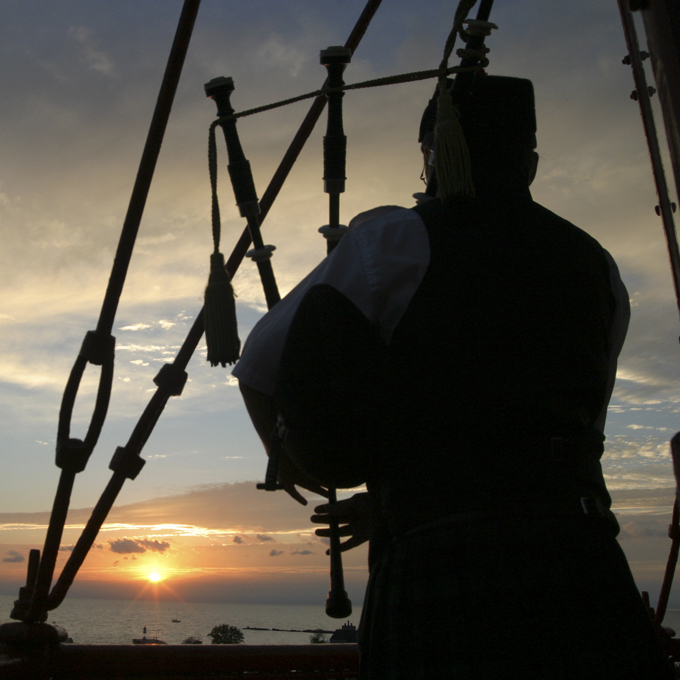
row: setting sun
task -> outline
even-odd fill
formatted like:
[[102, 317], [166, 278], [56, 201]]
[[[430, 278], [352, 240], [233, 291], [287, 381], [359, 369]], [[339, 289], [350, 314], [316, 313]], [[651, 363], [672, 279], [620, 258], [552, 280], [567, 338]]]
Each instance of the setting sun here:
[[148, 577], [150, 581], [155, 583], [160, 582], [163, 578], [161, 574], [157, 572], [149, 573], [149, 577]]

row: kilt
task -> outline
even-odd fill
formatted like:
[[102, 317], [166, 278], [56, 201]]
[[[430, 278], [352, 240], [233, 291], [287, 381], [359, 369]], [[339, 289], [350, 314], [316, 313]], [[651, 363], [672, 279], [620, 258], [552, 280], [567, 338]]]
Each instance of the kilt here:
[[586, 515], [530, 519], [495, 518], [485, 515], [480, 518], [456, 516], [435, 526], [416, 529], [393, 541], [371, 570], [359, 632], [362, 680], [498, 680], [510, 678], [538, 680], [658, 680], [674, 678], [673, 669], [663, 653], [624, 556], [611, 530]]

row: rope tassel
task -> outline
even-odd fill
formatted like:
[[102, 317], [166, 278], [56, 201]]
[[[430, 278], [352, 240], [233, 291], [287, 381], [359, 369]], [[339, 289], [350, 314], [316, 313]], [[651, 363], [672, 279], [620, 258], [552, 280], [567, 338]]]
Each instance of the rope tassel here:
[[449, 91], [445, 88], [440, 88], [435, 133], [435, 150], [434, 161], [440, 196], [444, 199], [458, 195], [474, 197], [475, 193], [470, 164], [469, 150], [459, 118], [459, 110], [453, 105]]
[[235, 297], [228, 273], [225, 268], [224, 257], [220, 252], [216, 251], [210, 257], [211, 267], [209, 279], [205, 292], [204, 314], [205, 318], [205, 331], [208, 350], [207, 355], [208, 360], [212, 366], [232, 364], [238, 360], [240, 349], [240, 340], [238, 336], [235, 302]]
[[454, 196], [466, 196], [474, 199], [475, 193], [471, 170], [468, 146], [460, 120], [460, 113], [453, 103], [447, 81], [448, 61], [454, 47], [456, 38], [459, 34], [463, 40], [468, 41], [463, 26], [465, 18], [477, 0], [461, 0], [455, 15], [453, 26], [448, 36], [439, 70], [439, 92], [435, 132], [434, 163], [439, 195], [443, 201]]
[[215, 122], [210, 126], [208, 157], [212, 199], [212, 226], [214, 250], [210, 258], [210, 275], [204, 298], [204, 321], [207, 346], [207, 358], [212, 366], [232, 364], [239, 360], [240, 342], [238, 335], [234, 293], [229, 276], [225, 267], [224, 256], [219, 250], [220, 236], [220, 214], [217, 193], [217, 157], [215, 133]]

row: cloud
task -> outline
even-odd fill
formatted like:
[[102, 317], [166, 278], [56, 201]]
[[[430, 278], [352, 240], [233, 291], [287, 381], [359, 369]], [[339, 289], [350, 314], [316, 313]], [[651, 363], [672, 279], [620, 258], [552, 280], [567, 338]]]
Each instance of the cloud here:
[[25, 561], [25, 557], [20, 553], [14, 550], [10, 550], [6, 553], [6, 557], [2, 558], [2, 562], [9, 563], [20, 563]]
[[648, 511], [651, 509], [658, 513], [661, 512], [670, 511], [675, 501], [675, 486], [669, 486], [654, 488], [620, 489], [616, 489], [611, 491], [612, 503], [612, 507], [617, 513], [624, 514], [631, 514]]
[[[286, 493], [263, 493], [255, 489], [255, 482], [199, 485], [177, 494], [156, 497], [136, 503], [113, 506], [104, 525], [104, 531], [118, 530], [127, 532], [115, 540], [131, 542], [122, 544], [121, 548], [132, 546], [136, 548], [135, 552], [144, 552], [138, 548], [154, 549], [143, 541], [152, 538], [149, 534], [158, 529], [171, 535], [180, 534], [185, 535], [224, 534], [232, 540], [239, 538], [245, 543], [256, 541], [263, 543], [278, 540], [278, 535], [297, 535], [309, 533], [314, 527], [309, 520], [309, 511], [292, 501]], [[0, 513], [0, 529], [9, 530], [14, 529], [44, 531], [49, 520], [49, 512], [30, 513]], [[89, 519], [91, 508], [74, 508], [69, 511], [67, 525], [74, 528], [82, 527]], [[317, 497], [305, 492], [314, 504]], [[104, 547], [110, 548], [111, 541], [107, 541]]]
[[296, 47], [291, 45], [289, 39], [276, 35], [270, 35], [261, 45], [257, 53], [256, 58], [270, 67], [274, 65], [292, 77], [297, 78], [300, 74], [301, 70], [305, 64], [310, 62], [310, 53], [306, 50], [304, 51]]
[[622, 541], [633, 539], [650, 538], [668, 538], [668, 518], [662, 519], [638, 519], [620, 524], [620, 532], [618, 539]]
[[[662, 552], [666, 550], [669, 544], [668, 537], [668, 531], [675, 499], [675, 487], [635, 489], [619, 489], [612, 491], [612, 509], [615, 513], [620, 527], [620, 532], [618, 538], [627, 551], [635, 549], [644, 552], [646, 546], [658, 543]], [[653, 549], [648, 547], [650, 554]]]
[[144, 547], [148, 550], [155, 552], [163, 553], [170, 547], [170, 543], [166, 541], [160, 541], [153, 539], [146, 539], [142, 540], [138, 540], [138, 544]]
[[106, 53], [95, 48], [91, 32], [86, 27], [80, 26], [78, 27], [72, 27], [70, 31], [72, 38], [82, 46], [82, 54], [88, 66], [94, 70], [105, 74], [109, 74], [113, 73], [114, 69], [113, 63]]
[[244, 542], [243, 538], [240, 536], [234, 536], [233, 538], [233, 542], [237, 544], [243, 544]]
[[124, 331], [134, 331], [147, 330], [152, 328], [152, 325], [147, 323], [138, 323], [130, 325], [121, 327], [120, 326], [119, 330]]
[[608, 436], [605, 446], [605, 454], [601, 460], [607, 484], [610, 490], [623, 489], [650, 489], [671, 487], [674, 483], [674, 479], [667, 435], [663, 437], [651, 435], [645, 436], [644, 431], [638, 428], [635, 435], [626, 434], [622, 435]]
[[316, 554], [315, 552], [305, 549], [301, 550], [295, 550], [290, 554], [297, 555], [312, 555]]
[[[239, 482], [235, 483], [211, 484], [197, 486], [176, 495], [160, 497], [141, 502], [112, 508], [108, 522], [122, 522], [139, 525], [175, 524], [180, 517], [185, 524], [208, 529], [251, 534], [258, 540], [264, 542], [274, 540], [272, 535], [276, 532], [291, 532], [311, 528], [308, 511], [290, 499], [286, 493], [263, 493], [257, 490], [252, 482]], [[317, 496], [306, 494], [313, 499]], [[88, 514], [83, 510], [83, 518]]]
[[153, 539], [138, 539], [123, 538], [119, 539], [109, 540], [110, 551], [121, 554], [144, 553], [148, 551], [163, 553], [170, 547], [170, 543], [166, 541], [161, 541]]
[[75, 546], [74, 544], [70, 545], [63, 545], [59, 547], [59, 550], [62, 551], [72, 552], [74, 550]]
[[271, 557], [275, 557], [283, 554], [285, 552], [282, 550], [278, 550], [274, 549], [270, 551], [269, 556]]
[[109, 541], [110, 549], [111, 551], [119, 554], [134, 553], [142, 553], [146, 552], [146, 548], [141, 545], [134, 539], [117, 539]]

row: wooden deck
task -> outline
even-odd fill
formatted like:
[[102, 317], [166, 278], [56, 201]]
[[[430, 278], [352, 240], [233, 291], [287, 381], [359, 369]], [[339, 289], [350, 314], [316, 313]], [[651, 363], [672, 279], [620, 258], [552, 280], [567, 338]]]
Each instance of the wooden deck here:
[[4, 680], [122, 680], [197, 680], [207, 678], [215, 680], [235, 678], [317, 680], [350, 680], [358, 677], [358, 653], [356, 644], [335, 644], [296, 645], [85, 645], [63, 644], [49, 647], [41, 653], [30, 656], [21, 656], [11, 652], [0, 653], [0, 677]]

